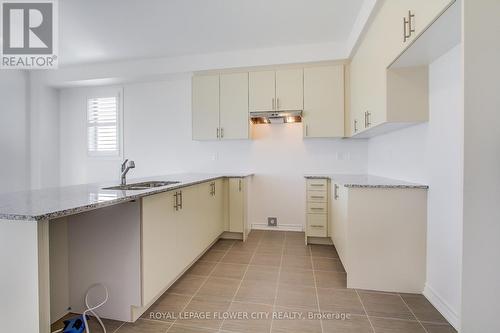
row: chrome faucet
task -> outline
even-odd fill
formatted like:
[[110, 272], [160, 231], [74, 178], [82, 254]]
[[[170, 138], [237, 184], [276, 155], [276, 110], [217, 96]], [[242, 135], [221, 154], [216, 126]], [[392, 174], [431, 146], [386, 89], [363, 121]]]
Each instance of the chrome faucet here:
[[129, 170], [135, 168], [135, 165], [134, 161], [130, 161], [130, 163], [128, 159], [124, 159], [126, 160], [121, 164], [121, 185], [126, 185], [126, 176]]

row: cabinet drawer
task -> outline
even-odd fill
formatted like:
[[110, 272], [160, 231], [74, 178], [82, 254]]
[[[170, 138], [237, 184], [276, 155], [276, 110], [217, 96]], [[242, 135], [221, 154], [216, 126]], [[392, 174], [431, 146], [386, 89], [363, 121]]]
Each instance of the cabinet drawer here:
[[307, 190], [310, 191], [310, 190], [317, 191], [322, 191], [320, 190], [326, 191], [327, 189], [327, 179], [308, 179], [307, 182]]
[[326, 214], [327, 212], [327, 206], [326, 202], [308, 202], [307, 205], [307, 212], [311, 214]]
[[325, 191], [308, 191], [307, 194], [307, 201], [310, 202], [319, 202], [326, 203], [327, 201], [327, 192]]
[[307, 236], [318, 237], [326, 237], [327, 235], [327, 215], [323, 214], [307, 214]]

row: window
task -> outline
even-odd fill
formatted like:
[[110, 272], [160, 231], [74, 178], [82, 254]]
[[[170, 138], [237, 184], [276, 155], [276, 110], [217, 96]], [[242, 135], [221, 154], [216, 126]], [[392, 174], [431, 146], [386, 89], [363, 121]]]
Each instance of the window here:
[[119, 96], [112, 96], [110, 97], [87, 98], [87, 122], [88, 154], [91, 156], [120, 156], [120, 123], [119, 100]]

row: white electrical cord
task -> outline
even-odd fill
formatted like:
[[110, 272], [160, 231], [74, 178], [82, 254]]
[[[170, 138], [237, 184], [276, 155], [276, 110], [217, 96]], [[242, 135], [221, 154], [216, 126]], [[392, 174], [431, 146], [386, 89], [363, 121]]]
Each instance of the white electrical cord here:
[[[85, 296], [85, 304], [87, 308], [83, 313], [82, 315], [83, 319], [85, 325], [86, 333], [90, 333], [90, 329], [89, 329], [86, 317], [87, 313], [91, 313], [97, 320], [101, 326], [103, 330], [103, 333], [106, 333], [106, 329], [101, 319], [94, 311], [95, 310], [102, 306], [107, 302], [109, 295], [107, 287], [103, 284], [102, 283], [98, 283], [93, 285], [87, 290], [87, 292]], [[100, 303], [94, 306], [89, 306], [88, 302], [88, 298], [90, 291], [94, 288], [98, 287], [101, 286], [105, 291], [106, 295], [104, 300]]]

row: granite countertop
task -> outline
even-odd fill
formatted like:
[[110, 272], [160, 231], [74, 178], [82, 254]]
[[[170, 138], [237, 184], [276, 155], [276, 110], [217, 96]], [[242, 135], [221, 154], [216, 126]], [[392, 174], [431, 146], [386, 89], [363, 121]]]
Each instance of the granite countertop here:
[[112, 182], [77, 185], [19, 192], [0, 194], [0, 219], [10, 220], [37, 221], [62, 217], [72, 215], [137, 199], [146, 196], [173, 190], [221, 178], [240, 178], [252, 176], [252, 173], [226, 173], [222, 174], [175, 174], [127, 180], [128, 184], [154, 180], [161, 181], [178, 181], [179, 183], [166, 186], [142, 190], [102, 190], [106, 187], [119, 185], [119, 182]]
[[414, 188], [419, 189], [428, 189], [428, 185], [421, 184], [388, 178], [365, 174], [306, 174], [305, 177], [310, 179], [319, 178], [326, 178], [346, 187], [355, 188], [405, 188], [410, 189]]

